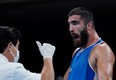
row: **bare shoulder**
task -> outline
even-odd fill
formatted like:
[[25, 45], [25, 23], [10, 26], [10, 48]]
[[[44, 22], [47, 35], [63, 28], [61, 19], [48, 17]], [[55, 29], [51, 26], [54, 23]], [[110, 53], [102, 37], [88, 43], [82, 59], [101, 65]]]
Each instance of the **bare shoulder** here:
[[[115, 61], [115, 57], [113, 52], [109, 45], [107, 43], [103, 42], [99, 44], [95, 47], [93, 49], [90, 56], [90, 61], [91, 65], [96, 72], [97, 72], [97, 66], [99, 65], [105, 65], [105, 66], [109, 65], [113, 66]], [[103, 68], [101, 66], [99, 67]], [[107, 68], [108, 68], [108, 67], [107, 66]]]
[[109, 45], [105, 42], [102, 43], [98, 45], [93, 49], [92, 53], [95, 53], [96, 57], [96, 58], [100, 58], [108, 60], [112, 60], [114, 63], [115, 58], [114, 54], [112, 50]]

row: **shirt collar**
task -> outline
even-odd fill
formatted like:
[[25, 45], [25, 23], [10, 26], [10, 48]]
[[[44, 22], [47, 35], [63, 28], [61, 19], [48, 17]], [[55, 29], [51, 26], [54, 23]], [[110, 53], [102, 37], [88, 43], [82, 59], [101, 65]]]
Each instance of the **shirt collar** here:
[[7, 58], [2, 54], [0, 52], [0, 63], [4, 63], [9, 62]]

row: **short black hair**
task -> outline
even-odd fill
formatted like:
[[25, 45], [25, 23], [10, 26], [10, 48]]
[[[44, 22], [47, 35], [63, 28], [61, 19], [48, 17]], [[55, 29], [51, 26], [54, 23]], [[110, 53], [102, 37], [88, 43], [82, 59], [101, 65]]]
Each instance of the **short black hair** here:
[[84, 20], [85, 24], [86, 24], [91, 21], [92, 21], [93, 25], [94, 25], [93, 15], [91, 10], [89, 8], [81, 7], [75, 7], [77, 8], [73, 8], [69, 13], [68, 16], [76, 15], [80, 15], [83, 20]]
[[12, 42], [14, 46], [15, 45], [16, 45], [18, 40], [21, 38], [21, 35], [19, 30], [13, 27], [5, 26], [0, 26], [0, 53], [1, 53], [5, 50], [8, 45], [9, 42]]

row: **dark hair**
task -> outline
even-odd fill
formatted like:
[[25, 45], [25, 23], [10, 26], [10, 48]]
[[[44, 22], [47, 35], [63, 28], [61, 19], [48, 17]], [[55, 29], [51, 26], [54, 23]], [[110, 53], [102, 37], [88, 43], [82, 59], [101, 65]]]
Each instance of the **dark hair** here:
[[0, 26], [0, 53], [2, 53], [8, 45], [9, 42], [12, 42], [14, 46], [15, 45], [16, 45], [18, 40], [19, 40], [21, 36], [20, 31], [15, 28], [7, 26]]
[[86, 24], [91, 21], [92, 21], [93, 25], [94, 25], [93, 15], [90, 9], [83, 7], [78, 7], [73, 9], [69, 12], [68, 16], [76, 15], [80, 15], [84, 22]]

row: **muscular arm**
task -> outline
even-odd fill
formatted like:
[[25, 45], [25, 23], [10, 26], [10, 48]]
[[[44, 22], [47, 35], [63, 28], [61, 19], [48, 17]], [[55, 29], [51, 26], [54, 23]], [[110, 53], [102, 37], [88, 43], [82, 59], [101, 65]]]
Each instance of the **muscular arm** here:
[[113, 53], [109, 46], [105, 44], [101, 44], [101, 45], [96, 48], [98, 49], [95, 49], [95, 52], [97, 56], [97, 66], [98, 80], [112, 80], [113, 71], [114, 61], [115, 63], [115, 58]]
[[46, 58], [45, 60], [44, 58], [44, 63], [43, 68], [41, 74], [41, 80], [54, 80], [54, 71], [52, 59], [48, 58]]
[[68, 68], [64, 76], [63, 80], [68, 80], [68, 76], [70, 68]]

